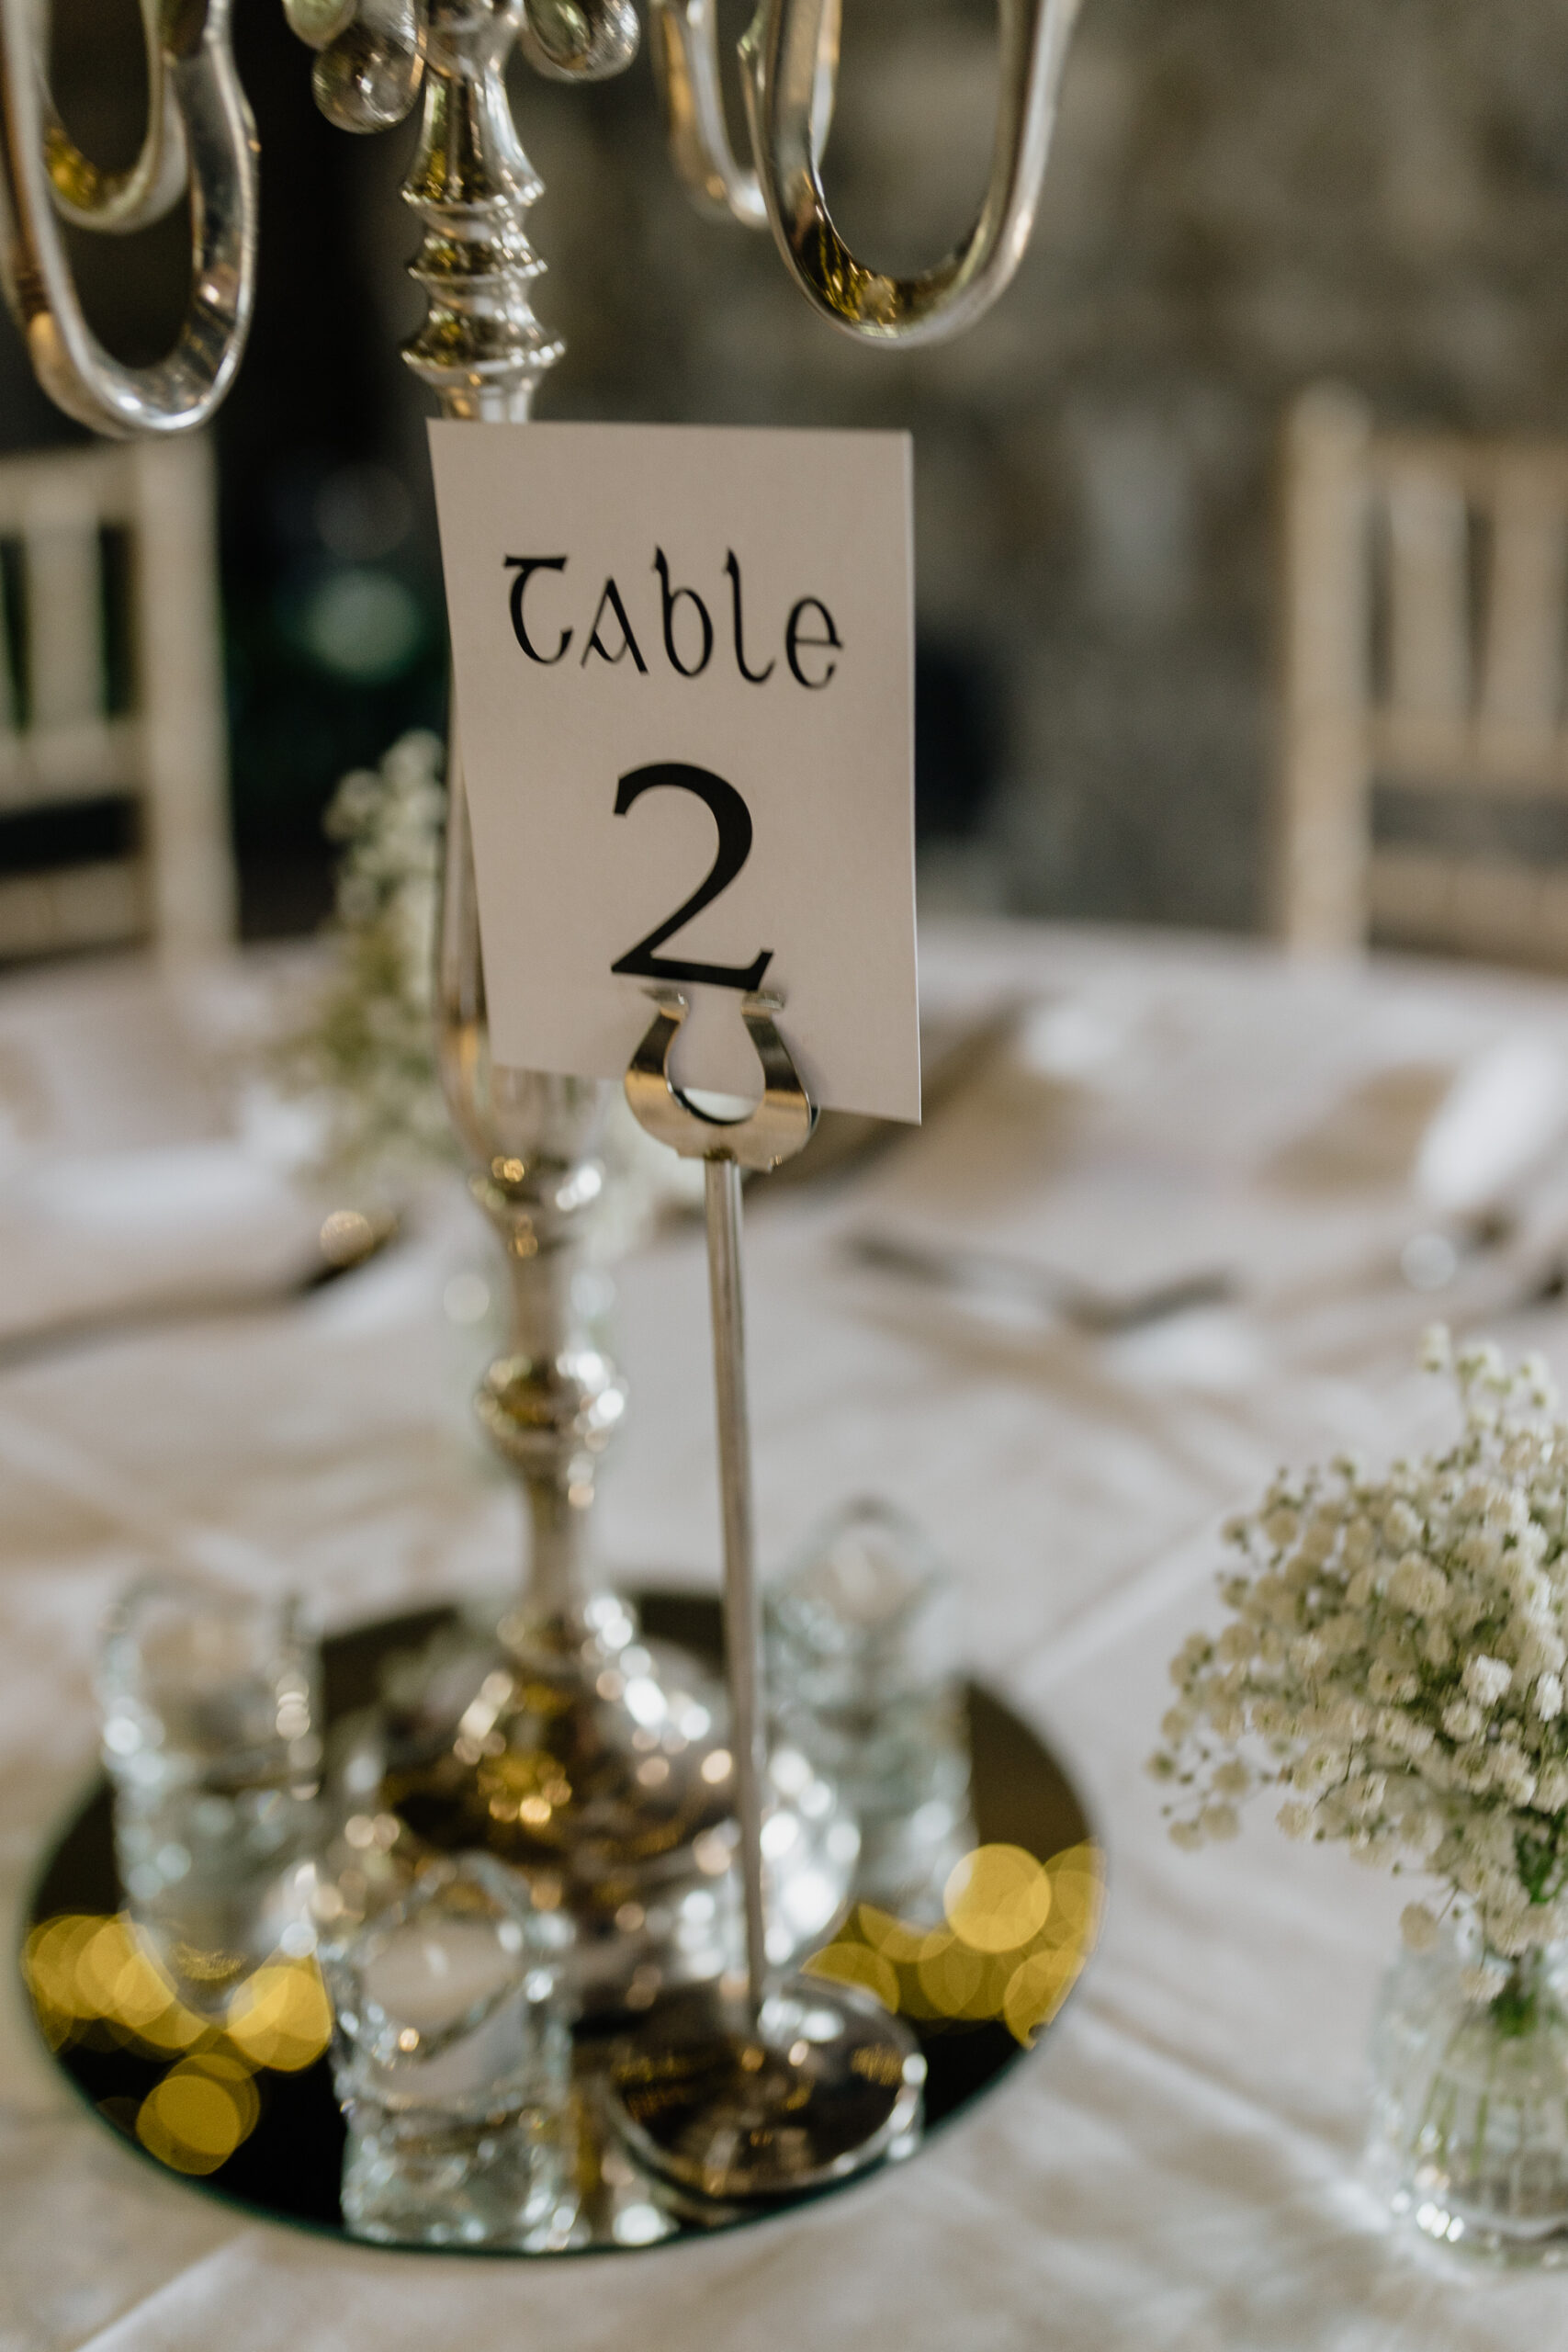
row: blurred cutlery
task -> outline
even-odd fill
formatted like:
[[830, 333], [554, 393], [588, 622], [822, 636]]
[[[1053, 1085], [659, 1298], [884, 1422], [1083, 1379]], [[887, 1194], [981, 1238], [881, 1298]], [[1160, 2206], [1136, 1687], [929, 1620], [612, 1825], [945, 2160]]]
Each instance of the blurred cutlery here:
[[[1032, 1008], [1034, 1000], [1012, 996], [998, 1005], [990, 1005], [980, 1016], [947, 1023], [937, 1022], [922, 1031], [922, 1117], [927, 1121], [979, 1075], [992, 1057], [1012, 1038], [1023, 1015]], [[840, 1175], [920, 1130], [908, 1123], [831, 1109], [823, 1113], [806, 1149], [768, 1175], [765, 1192]]]
[[887, 1234], [859, 1232], [846, 1237], [845, 1248], [861, 1264], [956, 1295], [987, 1296], [1021, 1303], [1093, 1335], [1111, 1337], [1191, 1309], [1233, 1299], [1238, 1291], [1235, 1275], [1226, 1269], [1201, 1269], [1122, 1295], [1103, 1291], [1037, 1261], [963, 1245], [926, 1242]]
[[173, 1289], [104, 1310], [67, 1316], [0, 1335], [0, 1372], [126, 1335], [202, 1321], [270, 1311], [309, 1297], [370, 1262], [389, 1247], [401, 1230], [398, 1217], [372, 1218], [358, 1211], [336, 1211], [328, 1216], [321, 1228], [317, 1257], [287, 1280], [275, 1283]]

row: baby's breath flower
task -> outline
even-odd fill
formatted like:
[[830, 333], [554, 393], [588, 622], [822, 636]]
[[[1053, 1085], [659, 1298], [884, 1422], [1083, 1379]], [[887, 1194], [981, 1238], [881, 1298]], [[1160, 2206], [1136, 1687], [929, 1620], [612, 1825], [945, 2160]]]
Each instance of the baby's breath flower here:
[[1399, 1560], [1388, 1583], [1389, 1599], [1397, 1606], [1420, 1618], [1436, 1622], [1444, 1613], [1450, 1597], [1449, 1581], [1442, 1572], [1420, 1554], [1409, 1552]]
[[1404, 1703], [1417, 1696], [1419, 1690], [1418, 1678], [1380, 1657], [1372, 1659], [1368, 1670], [1367, 1684], [1370, 1696], [1378, 1701]]
[[440, 779], [443, 747], [434, 735], [415, 730], [393, 744], [378, 771], [359, 770], [344, 778], [324, 820], [326, 832], [344, 845], [335, 885], [335, 961], [301, 1012], [300, 1024], [271, 1054], [272, 1072], [286, 1093], [311, 1102], [323, 1115], [316, 1173], [369, 1196], [391, 1192], [453, 1159], [456, 1148], [435, 1069], [433, 1017], [434, 951], [445, 796]]
[[1483, 1653], [1466, 1661], [1461, 1679], [1466, 1690], [1480, 1707], [1490, 1708], [1506, 1694], [1512, 1680], [1512, 1669], [1506, 1662]]
[[[1283, 1786], [1277, 1824], [1291, 1838], [1335, 1839], [1366, 1866], [1411, 1863], [1445, 1883], [1494, 1954], [1517, 1955], [1568, 1933], [1568, 1439], [1544, 1366], [1534, 1361], [1509, 1374], [1495, 1348], [1469, 1346], [1455, 1362], [1443, 1333], [1427, 1335], [1427, 1362], [1453, 1379], [1464, 1413], [1462, 1434], [1446, 1453], [1394, 1464], [1380, 1481], [1348, 1458], [1298, 1478], [1281, 1472], [1255, 1516], [1229, 1523], [1240, 1561], [1220, 1582], [1229, 1623], [1217, 1637], [1194, 1634], [1171, 1668], [1180, 1699], [1163, 1722], [1167, 1745], [1150, 1769], [1181, 1791], [1171, 1836], [1187, 1849], [1237, 1833], [1236, 1806], [1262, 1781]], [[1423, 1949], [1438, 1930], [1431, 1909], [1413, 1904], [1404, 1915], [1406, 1940]], [[1494, 1997], [1496, 1962], [1476, 1974], [1472, 1998]]]
[[1400, 1924], [1403, 1939], [1408, 1948], [1418, 1952], [1430, 1951], [1437, 1942], [1440, 1931], [1438, 1920], [1424, 1904], [1411, 1904], [1401, 1912]]
[[1529, 1760], [1518, 1747], [1505, 1741], [1495, 1749], [1492, 1779], [1516, 1807], [1529, 1806], [1536, 1793], [1537, 1777]]
[[1440, 1670], [1448, 1665], [1451, 1659], [1453, 1646], [1451, 1639], [1446, 1629], [1439, 1624], [1430, 1624], [1424, 1627], [1419, 1639], [1419, 1647], [1422, 1658], [1430, 1666]]
[[1421, 1521], [1406, 1499], [1400, 1496], [1393, 1501], [1383, 1518], [1383, 1532], [1388, 1544], [1406, 1550], [1417, 1544], [1422, 1532]]

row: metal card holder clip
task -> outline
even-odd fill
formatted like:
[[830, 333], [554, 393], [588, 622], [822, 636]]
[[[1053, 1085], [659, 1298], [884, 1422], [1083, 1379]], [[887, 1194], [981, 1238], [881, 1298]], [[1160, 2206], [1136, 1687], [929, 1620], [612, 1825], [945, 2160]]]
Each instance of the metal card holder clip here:
[[626, 1100], [643, 1129], [684, 1158], [732, 1160], [742, 1169], [765, 1173], [802, 1150], [815, 1128], [818, 1115], [773, 1017], [784, 1005], [778, 993], [750, 992], [741, 998], [740, 1012], [763, 1071], [764, 1092], [753, 1110], [741, 1119], [724, 1119], [699, 1108], [671, 1077], [668, 1064], [689, 1009], [688, 999], [676, 988], [658, 987], [647, 991], [659, 1010], [629, 1064], [625, 1081]]

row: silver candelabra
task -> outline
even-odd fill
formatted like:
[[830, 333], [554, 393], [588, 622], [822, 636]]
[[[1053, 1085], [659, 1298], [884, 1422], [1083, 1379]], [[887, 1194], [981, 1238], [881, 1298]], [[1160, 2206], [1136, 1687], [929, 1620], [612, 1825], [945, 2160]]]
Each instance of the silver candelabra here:
[[[767, 1768], [754, 1740], [754, 1629], [731, 1627], [732, 1687], [741, 1718], [731, 1758], [718, 1697], [690, 1661], [644, 1642], [627, 1604], [599, 1588], [587, 1533], [597, 1464], [624, 1416], [626, 1389], [582, 1305], [581, 1244], [604, 1180], [596, 1145], [608, 1100], [603, 1085], [502, 1069], [491, 1062], [460, 753], [454, 739], [438, 998], [442, 1079], [479, 1201], [507, 1254], [513, 1330], [479, 1390], [480, 1419], [525, 1488], [531, 1531], [529, 1577], [499, 1629], [496, 1660], [460, 1723], [416, 1725], [385, 1759], [386, 1790], [416, 1843], [490, 1846], [578, 1916], [584, 1997], [643, 2005], [680, 1979], [717, 1975], [737, 1941], [704, 1928], [740, 1837], [750, 1994], [740, 2013], [693, 2030], [725, 2082], [708, 2123], [724, 2138], [761, 2086], [780, 2110], [800, 2105], [793, 2008], [765, 2025], [769, 1976], [829, 1925], [789, 1911], [787, 1887], [773, 1888], [778, 1920], [763, 1921], [756, 1841]], [[229, 0], [141, 0], [151, 95], [143, 147], [129, 171], [105, 175], [73, 144], [48, 95], [46, 13], [32, 0], [0, 0], [0, 275], [39, 381], [63, 410], [106, 435], [172, 433], [203, 424], [234, 379], [252, 312], [256, 266], [256, 139], [229, 47]], [[542, 187], [521, 145], [502, 77], [513, 45], [547, 77], [592, 82], [624, 71], [639, 42], [632, 0], [284, 0], [290, 27], [315, 51], [314, 94], [329, 119], [356, 133], [394, 126], [423, 100], [422, 133], [403, 192], [423, 230], [410, 272], [427, 296], [427, 317], [402, 354], [449, 418], [521, 422], [562, 347], [536, 320], [527, 216]], [[821, 185], [838, 71], [840, 0], [762, 0], [738, 53], [752, 157], [738, 161], [726, 129], [714, 0], [648, 0], [654, 58], [674, 168], [701, 208], [771, 232], [792, 278], [828, 322], [862, 340], [910, 345], [970, 326], [1008, 285], [1029, 241], [1077, 0], [998, 0], [1001, 66], [992, 174], [970, 234], [930, 269], [898, 277], [863, 264], [836, 230]], [[77, 299], [62, 230], [118, 233], [152, 221], [188, 195], [192, 242], [190, 299], [174, 349], [151, 368], [121, 366], [95, 340]], [[684, 1142], [707, 1159], [731, 1603], [753, 1611], [740, 1385], [737, 1165], [745, 1147], [694, 1129], [682, 1111]], [[885, 2146], [910, 2112], [901, 2044], [852, 2018], [834, 2047], [856, 2098], [825, 2113], [812, 2161], [832, 2173]], [[821, 1799], [795, 1846], [831, 1905], [836, 1879], [820, 1850]], [[762, 2193], [791, 2185], [765, 2162], [718, 2182], [725, 2193]], [[671, 2046], [656, 2042], [626, 2082], [659, 2080]]]

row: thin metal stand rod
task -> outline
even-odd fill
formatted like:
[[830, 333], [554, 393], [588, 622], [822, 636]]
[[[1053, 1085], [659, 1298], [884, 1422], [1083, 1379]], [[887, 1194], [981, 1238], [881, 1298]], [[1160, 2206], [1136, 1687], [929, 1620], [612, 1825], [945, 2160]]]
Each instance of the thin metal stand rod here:
[[747, 1402], [740, 1244], [741, 1175], [736, 1160], [711, 1157], [705, 1162], [705, 1194], [723, 1521], [726, 1646], [733, 1718], [731, 1736], [745, 1904], [748, 1987], [753, 2011], [760, 2009], [766, 1992], [767, 1963], [762, 1890], [761, 1826], [766, 1752], [762, 1697], [762, 1640], [760, 1596], [755, 1569], [749, 1414]]

